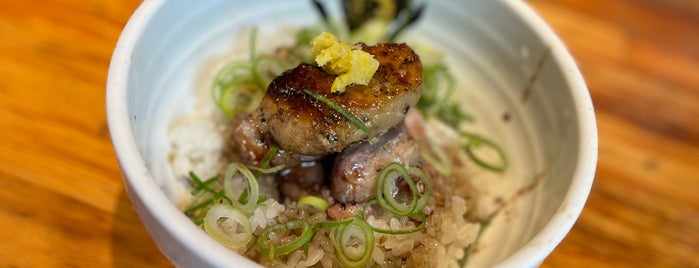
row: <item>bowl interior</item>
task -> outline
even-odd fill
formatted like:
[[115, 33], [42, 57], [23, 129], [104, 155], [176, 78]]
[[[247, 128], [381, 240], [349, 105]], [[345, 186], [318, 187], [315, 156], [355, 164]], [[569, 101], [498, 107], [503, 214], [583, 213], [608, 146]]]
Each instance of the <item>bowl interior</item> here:
[[[471, 129], [501, 144], [510, 160], [510, 167], [502, 174], [474, 172], [475, 185], [485, 195], [480, 210], [490, 212], [501, 209], [479, 241], [479, 250], [469, 258], [468, 267], [500, 265], [522, 267], [535, 266], [552, 250], [570, 228], [582, 208], [591, 184], [596, 158], [596, 134], [589, 96], [575, 65], [561, 43], [544, 23], [520, 1], [429, 1], [423, 18], [416, 27], [409, 30], [410, 37], [442, 51], [458, 80], [458, 98], [477, 121], [468, 124]], [[286, 42], [278, 33], [319, 22], [318, 16], [307, 1], [198, 1], [174, 0], [170, 1], [146, 1], [129, 23], [117, 47], [110, 71], [108, 104], [110, 127], [129, 193], [141, 217], [156, 218], [143, 221], [165, 254], [178, 264], [230, 263], [232, 254], [209, 240], [174, 207], [174, 198], [183, 187], [172, 175], [167, 158], [170, 147], [167, 135], [170, 125], [176, 117], [192, 112], [198, 97], [194, 89], [214, 74], [204, 66], [227, 61], [236, 47], [247, 42], [247, 33], [252, 26], [259, 27], [261, 50]], [[163, 244], [162, 236], [170, 237], [168, 243], [201, 243], [202, 247], [184, 246], [196, 253], [177, 254], [182, 248]], [[160, 230], [166, 220], [175, 226]], [[332, 5], [333, 14], [339, 15], [338, 6]]]

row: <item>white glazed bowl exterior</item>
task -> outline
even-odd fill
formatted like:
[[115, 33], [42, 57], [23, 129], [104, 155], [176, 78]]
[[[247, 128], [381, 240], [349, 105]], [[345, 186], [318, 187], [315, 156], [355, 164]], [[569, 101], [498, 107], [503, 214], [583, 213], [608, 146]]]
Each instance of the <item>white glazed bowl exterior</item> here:
[[[513, 163], [522, 158], [522, 164], [512, 166], [513, 173], [530, 174], [526, 181], [539, 172], [549, 178], [528, 198], [521, 201], [520, 216], [496, 228], [490, 240], [497, 249], [473, 257], [468, 266], [535, 267], [547, 256], [569, 231], [583, 208], [593, 180], [597, 156], [597, 135], [593, 109], [586, 86], [573, 60], [558, 38], [535, 13], [520, 0], [485, 0], [451, 1], [429, 1], [427, 11], [419, 25], [410, 32], [435, 44], [448, 55], [447, 61], [476, 79], [465, 81], [466, 87], [481, 87], [488, 89], [471, 97], [472, 108], [482, 108], [478, 114], [485, 121], [500, 122], [503, 111], [509, 113], [517, 123], [488, 125], [484, 128], [502, 130], [494, 137], [512, 150]], [[107, 107], [109, 126], [128, 195], [145, 226], [162, 252], [178, 267], [258, 267], [255, 263], [230, 251], [207, 237], [178, 210], [171, 199], [172, 187], [168, 185], [170, 173], [166, 162], [168, 125], [175, 116], [191, 111], [194, 102], [192, 90], [201, 63], [222, 53], [234, 43], [242, 28], [258, 25], [262, 31], [281, 26], [289, 27], [306, 25], [317, 22], [317, 17], [307, 1], [145, 0], [128, 22], [116, 46], [110, 67], [107, 85]], [[538, 69], [540, 73], [526, 102], [520, 99], [532, 73]], [[539, 59], [548, 54], [540, 68]], [[331, 6], [332, 11], [337, 13], [337, 6]]]

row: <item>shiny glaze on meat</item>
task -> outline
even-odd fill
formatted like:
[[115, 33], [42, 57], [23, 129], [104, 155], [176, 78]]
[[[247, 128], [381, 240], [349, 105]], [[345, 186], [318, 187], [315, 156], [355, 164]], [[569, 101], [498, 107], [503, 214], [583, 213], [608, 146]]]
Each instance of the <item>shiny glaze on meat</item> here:
[[[355, 142], [379, 136], [402, 121], [408, 109], [416, 104], [422, 92], [422, 66], [418, 55], [405, 44], [360, 45], [363, 50], [373, 55], [381, 63], [368, 86], [354, 84], [347, 87], [345, 93], [331, 93], [330, 89], [335, 76], [327, 73], [321, 68], [313, 65], [303, 64], [285, 72], [272, 81], [260, 105], [259, 125], [262, 130], [270, 135], [283, 149], [303, 155], [323, 155], [338, 152]], [[358, 128], [336, 111], [305, 93], [305, 88], [325, 96], [345, 109], [367, 125], [371, 130], [369, 135]]]
[[294, 201], [298, 200], [302, 197], [308, 195], [320, 196], [323, 188], [325, 172], [321, 161], [310, 161], [308, 162], [303, 162], [297, 165], [284, 170], [279, 173], [278, 186], [280, 191], [284, 196], [289, 198]]
[[[259, 166], [261, 162], [267, 154], [273, 141], [260, 130], [258, 126], [257, 114], [238, 114], [233, 119], [232, 137], [235, 148], [242, 161], [247, 164], [255, 166]], [[280, 148], [270, 162], [270, 166], [284, 165], [287, 167], [293, 167], [303, 162], [319, 160], [319, 156], [309, 156], [292, 153]]]
[[[295, 201], [305, 195], [319, 195], [323, 187], [325, 172], [318, 156], [309, 156], [296, 154], [280, 149], [270, 161], [270, 166], [284, 165], [286, 167], [277, 175], [279, 192], [285, 196]], [[233, 119], [232, 138], [238, 155], [244, 163], [255, 166], [259, 166], [268, 152], [272, 141], [261, 132], [257, 126], [256, 114], [238, 114]]]
[[374, 198], [376, 189], [376, 182], [378, 174], [388, 164], [395, 162], [414, 166], [421, 165], [421, 159], [418, 146], [413, 140], [409, 138], [402, 126], [399, 126], [390, 130], [384, 135], [374, 144], [367, 142], [360, 142], [350, 145], [337, 156], [335, 160], [331, 176], [331, 195], [339, 202], [347, 204], [358, 203], [363, 203]]

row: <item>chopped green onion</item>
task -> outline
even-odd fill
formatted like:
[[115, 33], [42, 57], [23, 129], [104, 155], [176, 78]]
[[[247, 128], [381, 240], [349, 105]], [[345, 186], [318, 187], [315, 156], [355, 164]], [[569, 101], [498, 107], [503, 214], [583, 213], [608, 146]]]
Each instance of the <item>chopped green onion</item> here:
[[[392, 162], [385, 167], [379, 174], [377, 180], [376, 201], [382, 208], [395, 215], [402, 216], [406, 216], [413, 215], [423, 210], [432, 193], [433, 184], [431, 179], [422, 169], [415, 167], [410, 167], [407, 169], [402, 165], [396, 162]], [[399, 190], [398, 183], [401, 178], [408, 184], [412, 197], [410, 201], [403, 202], [396, 200], [396, 196]], [[418, 176], [424, 186], [423, 193], [418, 198], [419, 190], [412, 176]]]
[[252, 239], [252, 227], [247, 217], [241, 212], [227, 204], [217, 204], [210, 207], [204, 219], [204, 229], [207, 234], [218, 242], [227, 247], [232, 248], [238, 248], [246, 245]]
[[259, 88], [253, 81], [251, 72], [252, 66], [250, 62], [240, 61], [236, 61], [228, 64], [221, 69], [214, 78], [212, 86], [212, 97], [219, 108], [226, 116], [231, 117], [237, 113], [242, 112], [250, 112], [257, 107], [264, 94], [264, 89]]
[[200, 203], [197, 203], [187, 208], [184, 212], [187, 215], [191, 215], [198, 210], [209, 206], [210, 205], [214, 203], [214, 199], [212, 198], [208, 199], [207, 199]]
[[195, 173], [191, 172], [189, 174], [195, 186], [191, 192], [195, 197], [195, 198], [191, 205], [186, 209], [183, 212], [191, 218], [194, 222], [198, 224], [202, 222], [205, 215], [206, 210], [203, 210], [215, 203], [219, 202], [219, 200], [225, 200], [230, 204], [232, 200], [225, 196], [224, 190], [216, 190], [209, 187], [218, 181], [218, 177], [213, 177], [203, 182]]
[[[255, 208], [257, 204], [259, 196], [259, 186], [256, 178], [255, 177], [246, 166], [240, 163], [232, 163], [227, 168], [224, 177], [224, 190], [226, 195], [232, 202], [233, 206], [246, 213], [252, 212]], [[245, 202], [238, 202], [238, 196], [233, 191], [232, 178], [238, 172], [242, 174], [244, 178], [248, 180], [248, 186], [245, 188], [249, 191]]]
[[[308, 221], [304, 220], [296, 220], [285, 223], [276, 225], [268, 228], [258, 237], [257, 245], [263, 255], [268, 256], [270, 260], [277, 256], [285, 255], [293, 251], [310, 242], [310, 241], [313, 236], [313, 231]], [[301, 233], [295, 239], [283, 244], [279, 245], [274, 241], [285, 240], [287, 239], [277, 239], [278, 235], [277, 232], [290, 231], [296, 229], [301, 229]]]
[[259, 167], [249, 166], [248, 168], [255, 171], [255, 176], [257, 177], [262, 174], [270, 174], [275, 173], [284, 169], [285, 165], [280, 165], [273, 167], [269, 168], [271, 161], [275, 156], [280, 147], [276, 144], [272, 144], [267, 153], [260, 163]]
[[257, 28], [251, 28], [249, 44], [249, 59], [241, 61], [234, 61], [224, 66], [216, 75], [213, 80], [212, 89], [212, 96], [219, 109], [229, 118], [240, 112], [249, 113], [258, 107], [261, 100], [264, 95], [271, 80], [285, 70], [291, 67], [284, 59], [276, 56], [268, 55], [264, 55], [260, 56], [256, 55], [257, 37]]
[[223, 96], [224, 92], [233, 86], [245, 84], [245, 80], [244, 77], [250, 77], [250, 62], [235, 61], [226, 65], [220, 69], [214, 78], [212, 86], [212, 96], [216, 104], [222, 109], [224, 109]]
[[249, 51], [250, 61], [252, 61], [254, 60], [256, 56], [256, 52], [257, 34], [258, 30], [257, 27], [252, 27], [250, 32], [249, 43]]
[[190, 193], [193, 195], [197, 194], [202, 190], [209, 193], [215, 193], [214, 189], [209, 188], [209, 184], [210, 185], [217, 181], [217, 177], [213, 177], [209, 179], [206, 181], [202, 181], [194, 172], [190, 171], [189, 175], [195, 185], [193, 189]]
[[193, 195], [197, 195], [196, 194], [203, 190], [209, 192], [212, 190], [208, 187], [215, 183], [218, 182], [218, 177], [213, 177], [205, 181], [201, 181], [201, 179], [199, 179], [197, 175], [190, 171], [189, 173], [190, 177], [195, 184], [195, 187], [189, 192]]
[[364, 219], [367, 217], [365, 217], [369, 207], [370, 207], [373, 205], [377, 205], [377, 199], [372, 199], [365, 203], [361, 211], [359, 212], [358, 216], [360, 219]]
[[472, 116], [464, 112], [461, 108], [463, 104], [457, 103], [448, 103], [446, 104], [438, 105], [439, 107], [436, 111], [435, 116], [443, 122], [454, 129], [458, 129], [460, 124], [467, 121], [474, 121]]
[[280, 148], [277, 144], [272, 144], [269, 149], [267, 153], [263, 159], [260, 164], [260, 168], [267, 168], [276, 154]]
[[378, 233], [397, 235], [407, 234], [414, 233], [420, 231], [424, 228], [426, 221], [426, 216], [423, 214], [419, 214], [420, 220], [420, 224], [417, 226], [412, 228], [400, 229], [396, 230], [392, 229], [384, 229], [375, 227], [370, 224], [369, 225], [372, 229], [374, 231]]
[[[426, 222], [426, 215], [421, 213], [417, 213], [416, 216], [420, 217], [420, 223], [417, 227], [404, 229], [395, 230], [389, 229], [384, 229], [376, 227], [370, 224], [369, 225], [372, 229], [374, 231], [378, 233], [391, 234], [399, 235], [402, 234], [407, 234], [417, 232], [423, 229]], [[378, 199], [374, 199], [369, 201], [364, 205], [363, 209], [358, 216], [359, 218], [364, 219], [368, 208], [374, 205], [378, 205], [377, 200]], [[390, 211], [383, 209], [385, 211], [390, 213]], [[430, 188], [431, 193], [431, 185]], [[427, 200], [428, 198], [424, 199]]]
[[347, 119], [353, 124], [364, 132], [368, 135], [370, 135], [370, 128], [365, 124], [353, 115], [337, 104], [331, 100], [320, 94], [316, 92], [312, 91], [308, 89], [304, 89], [304, 92], [314, 98], [328, 106], [333, 109], [339, 113]]
[[352, 221], [347, 224], [332, 228], [330, 235], [330, 239], [335, 250], [335, 253], [339, 262], [345, 267], [364, 267], [371, 259], [374, 248], [374, 234], [370, 226], [363, 220], [356, 217], [351, 217]]
[[314, 224], [313, 228], [314, 232], [322, 228], [333, 228], [348, 224], [353, 221], [353, 217], [349, 217], [342, 220], [336, 221], [330, 221], [322, 222]]
[[239, 85], [232, 85], [224, 91], [221, 101], [222, 108], [221, 108], [225, 115], [230, 118], [239, 113], [249, 113], [255, 110], [258, 106], [264, 95], [264, 93], [254, 85], [249, 82]]
[[[402, 164], [396, 162], [392, 162], [382, 169], [378, 176], [376, 191], [376, 198], [379, 205], [383, 208], [396, 215], [403, 216], [409, 215], [413, 213], [417, 205], [418, 196], [417, 198], [418, 191], [414, 181]], [[399, 201], [395, 198], [399, 191], [398, 183], [401, 178], [406, 181], [409, 187], [412, 197], [409, 203]]]
[[432, 194], [433, 188], [433, 183], [431, 179], [422, 169], [415, 167], [409, 167], [409, 173], [414, 176], [418, 176], [420, 179], [424, 187], [423, 192], [417, 202], [417, 205], [414, 210], [412, 215], [422, 211], [424, 209]]
[[252, 166], [249, 166], [248, 168], [257, 172], [264, 174], [271, 174], [280, 171], [285, 168], [285, 165], [279, 165], [274, 167], [268, 168], [264, 168]]
[[326, 211], [328, 207], [328, 203], [324, 199], [310, 195], [301, 197], [298, 201], [296, 205], [298, 209], [307, 211], [312, 214]]
[[473, 117], [462, 110], [462, 104], [453, 101], [452, 95], [456, 90], [455, 86], [456, 82], [454, 76], [450, 73], [448, 68], [442, 63], [426, 65], [424, 68], [423, 90], [421, 98], [418, 102], [417, 106], [424, 115], [435, 117], [447, 125], [455, 129], [458, 129], [459, 124], [465, 121], [473, 121]]
[[[464, 148], [469, 157], [477, 164], [482, 167], [496, 172], [501, 172], [505, 170], [508, 165], [508, 161], [502, 149], [497, 145], [493, 142], [482, 137], [474, 134], [465, 132], [461, 132], [461, 136], [467, 139], [468, 141], [464, 146]], [[477, 154], [474, 150], [480, 147], [488, 148], [495, 152], [499, 159], [498, 163], [489, 163]]]
[[262, 55], [252, 60], [252, 78], [256, 84], [259, 88], [266, 89], [272, 80], [284, 71], [292, 67], [285, 63], [278, 57], [270, 55]]

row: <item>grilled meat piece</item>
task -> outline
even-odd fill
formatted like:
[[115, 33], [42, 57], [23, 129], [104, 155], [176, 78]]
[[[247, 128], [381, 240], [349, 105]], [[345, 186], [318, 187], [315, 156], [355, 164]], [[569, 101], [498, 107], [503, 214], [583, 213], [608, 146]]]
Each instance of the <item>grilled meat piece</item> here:
[[417, 143], [410, 139], [401, 125], [388, 131], [379, 141], [374, 144], [367, 142], [360, 142], [350, 145], [336, 157], [332, 171], [331, 178], [331, 195], [339, 202], [347, 204], [354, 203], [363, 203], [374, 198], [376, 193], [376, 182], [378, 175], [383, 168], [392, 162], [396, 162], [413, 166], [421, 165], [422, 159], [420, 155]]
[[[347, 87], [344, 93], [331, 93], [330, 88], [336, 76], [329, 74], [319, 67], [306, 64], [302, 64], [283, 73], [272, 81], [260, 105], [259, 125], [261, 130], [269, 134], [281, 148], [301, 155], [323, 155], [339, 152], [352, 143], [377, 137], [402, 121], [409, 108], [415, 105], [419, 99], [422, 89], [422, 66], [418, 56], [408, 45], [391, 43], [372, 46], [359, 45], [365, 51], [373, 55], [379, 61], [380, 66], [367, 86], [354, 84]], [[365, 133], [335, 110], [304, 92], [305, 88], [324, 96], [340, 106], [370, 127], [370, 133]]]
[[278, 183], [280, 192], [285, 196], [297, 202], [302, 196], [311, 195], [320, 196], [322, 188], [323, 188], [325, 172], [321, 161], [300, 162], [300, 164], [284, 170], [280, 172]]
[[[273, 141], [264, 133], [259, 129], [258, 125], [257, 114], [253, 113], [251, 114], [238, 114], [233, 119], [232, 138], [237, 154], [241, 157], [243, 162], [250, 165], [258, 166], [267, 154]], [[284, 165], [287, 167], [294, 167], [304, 162], [320, 160], [320, 156], [309, 156], [292, 153], [280, 148], [270, 162], [270, 166]]]

